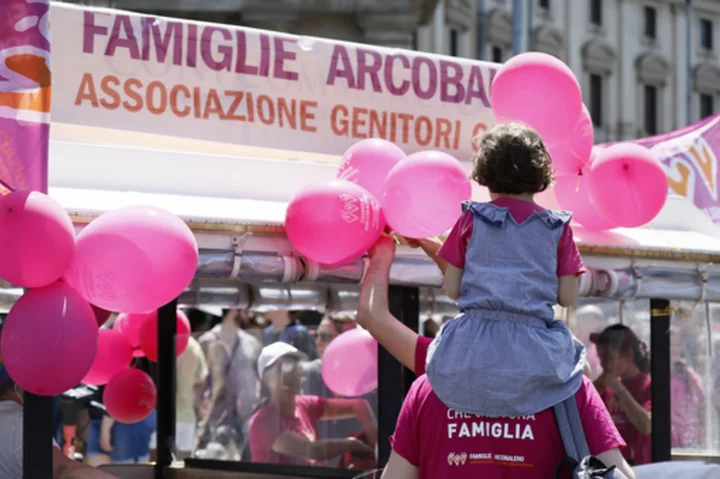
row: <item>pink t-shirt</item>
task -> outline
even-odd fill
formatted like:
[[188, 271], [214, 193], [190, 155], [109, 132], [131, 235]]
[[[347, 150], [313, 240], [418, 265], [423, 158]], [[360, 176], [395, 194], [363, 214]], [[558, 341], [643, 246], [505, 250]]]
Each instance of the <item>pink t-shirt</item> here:
[[[458, 220], [439, 251], [438, 256], [457, 268], [464, 269], [466, 250], [472, 235], [474, 220], [474, 213], [468, 209]], [[573, 233], [569, 224], [565, 224], [558, 247], [558, 253], [557, 276], [579, 275], [585, 272], [585, 268], [582, 258], [574, 241]], [[536, 211], [545, 211], [542, 207], [534, 203], [513, 198], [502, 197], [492, 201], [494, 205], [507, 208], [509, 212], [518, 223], [522, 223]]]
[[327, 399], [314, 396], [297, 396], [295, 400], [296, 404], [295, 418], [283, 418], [275, 409], [268, 406], [262, 408], [253, 415], [249, 423], [249, 437], [252, 460], [256, 462], [282, 464], [316, 465], [316, 461], [300, 459], [274, 452], [272, 447], [276, 439], [285, 431], [291, 431], [302, 435], [315, 442], [317, 435], [316, 422], [324, 415], [327, 403]]
[[[555, 468], [564, 457], [564, 450], [553, 412], [549, 410], [524, 418], [492, 419], [459, 413], [448, 409], [432, 391], [425, 374], [427, 352], [432, 339], [419, 335], [415, 351], [415, 374], [420, 377], [413, 385], [403, 405], [392, 441], [394, 450], [415, 466], [420, 468], [421, 476], [430, 478], [451, 477], [455, 479], [481, 477], [510, 479], [532, 477], [553, 477]], [[616, 448], [624, 448], [625, 444], [599, 394], [588, 378], [583, 377], [583, 384], [576, 396], [581, 417], [591, 453], [595, 455]], [[442, 443], [429, 438], [443, 438]], [[422, 420], [423, 428], [417, 427]]]
[[705, 413], [704, 407], [705, 395], [701, 380], [693, 369], [688, 367], [684, 374], [676, 372], [671, 376], [671, 401], [672, 405], [671, 416], [671, 444], [675, 447], [698, 447], [704, 439], [703, 421], [701, 419]]
[[[652, 445], [651, 436], [642, 434], [630, 421], [619, 400], [611, 390], [607, 389], [599, 392], [611, 415], [613, 421], [622, 437], [627, 442], [627, 447], [622, 451], [625, 458], [631, 465], [638, 465], [649, 464], [652, 460]], [[642, 372], [630, 379], [623, 379], [622, 383], [628, 390], [634, 399], [646, 410], [652, 411], [651, 378], [649, 374]]]
[[[404, 401], [391, 442], [395, 452], [419, 469], [421, 478], [446, 478], [523, 479], [533, 477], [551, 478], [561, 460], [566, 457], [552, 408], [533, 415], [515, 418], [490, 418], [457, 412], [446, 407], [433, 392], [427, 377], [423, 375], [415, 381]], [[576, 396], [579, 410], [591, 454], [596, 455], [625, 445], [600, 397], [588, 378], [583, 378], [583, 383]]]

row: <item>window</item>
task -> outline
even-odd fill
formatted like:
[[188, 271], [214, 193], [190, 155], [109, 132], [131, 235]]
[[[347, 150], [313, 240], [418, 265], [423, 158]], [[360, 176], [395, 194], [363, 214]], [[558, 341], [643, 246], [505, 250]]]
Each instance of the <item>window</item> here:
[[595, 25], [600, 26], [602, 25], [602, 0], [590, 0], [590, 22]]
[[710, 116], [714, 114], [715, 110], [715, 101], [714, 95], [710, 94], [700, 94], [700, 118], [703, 119]]
[[657, 134], [658, 128], [658, 90], [657, 86], [647, 85], [644, 88], [644, 129], [647, 134], [652, 135]]
[[458, 31], [454, 28], [450, 28], [449, 31], [450, 36], [449, 45], [450, 50], [449, 53], [452, 56], [458, 56], [459, 52], [459, 39], [458, 41], [459, 36]]
[[550, 7], [550, 0], [539, 0], [539, 7], [545, 9], [549, 9]]
[[417, 30], [414, 30], [412, 33], [411, 42], [411, 46], [412, 50], [418, 50], [418, 34]]
[[503, 61], [503, 55], [502, 48], [498, 47], [492, 47], [492, 61], [496, 63], [502, 63]]
[[706, 19], [700, 19], [700, 44], [703, 49], [708, 50], [713, 50], [714, 46], [713, 29], [713, 21]]
[[590, 112], [592, 120], [594, 126], [598, 127], [602, 127], [603, 116], [602, 105], [603, 101], [603, 80], [601, 75], [595, 74], [590, 74]]
[[654, 39], [656, 38], [656, 9], [652, 7], [646, 6], [644, 9], [644, 33], [647, 38]]

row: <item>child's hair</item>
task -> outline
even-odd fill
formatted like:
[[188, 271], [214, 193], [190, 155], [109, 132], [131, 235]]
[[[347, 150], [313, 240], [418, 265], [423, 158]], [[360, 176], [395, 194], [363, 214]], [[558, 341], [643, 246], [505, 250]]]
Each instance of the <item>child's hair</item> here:
[[513, 195], [538, 193], [547, 189], [553, 181], [553, 172], [551, 160], [547, 148], [537, 132], [529, 127], [515, 123], [497, 125], [486, 132], [479, 142], [478, 151], [474, 160], [474, 167], [471, 178], [482, 186], [486, 186], [492, 193]]

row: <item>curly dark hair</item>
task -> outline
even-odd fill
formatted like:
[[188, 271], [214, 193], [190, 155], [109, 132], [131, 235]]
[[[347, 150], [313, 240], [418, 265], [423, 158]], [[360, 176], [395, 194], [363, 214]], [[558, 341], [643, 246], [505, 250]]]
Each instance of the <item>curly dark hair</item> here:
[[546, 146], [536, 131], [529, 127], [514, 123], [496, 125], [486, 132], [480, 140], [477, 154], [474, 160], [474, 167], [471, 178], [479, 184], [488, 188], [492, 193], [514, 195], [539, 193], [547, 189], [553, 182], [553, 170], [551, 160]]

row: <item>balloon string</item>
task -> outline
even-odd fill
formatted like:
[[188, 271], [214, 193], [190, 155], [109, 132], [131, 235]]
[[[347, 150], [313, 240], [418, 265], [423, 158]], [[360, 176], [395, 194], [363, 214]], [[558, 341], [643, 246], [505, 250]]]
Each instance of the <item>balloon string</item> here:
[[582, 174], [578, 174], [577, 177], [577, 179], [575, 191], [577, 194], [580, 190], [580, 188], [581, 178]]
[[582, 164], [584, 168], [590, 166], [589, 162], [576, 153], [570, 146], [567, 140], [564, 140], [563, 143], [566, 149], [575, 157], [579, 160]]
[[3, 180], [1, 178], [0, 180], [0, 187], [1, 187], [7, 190], [12, 193], [16, 191], [16, 189], [11, 186]]

